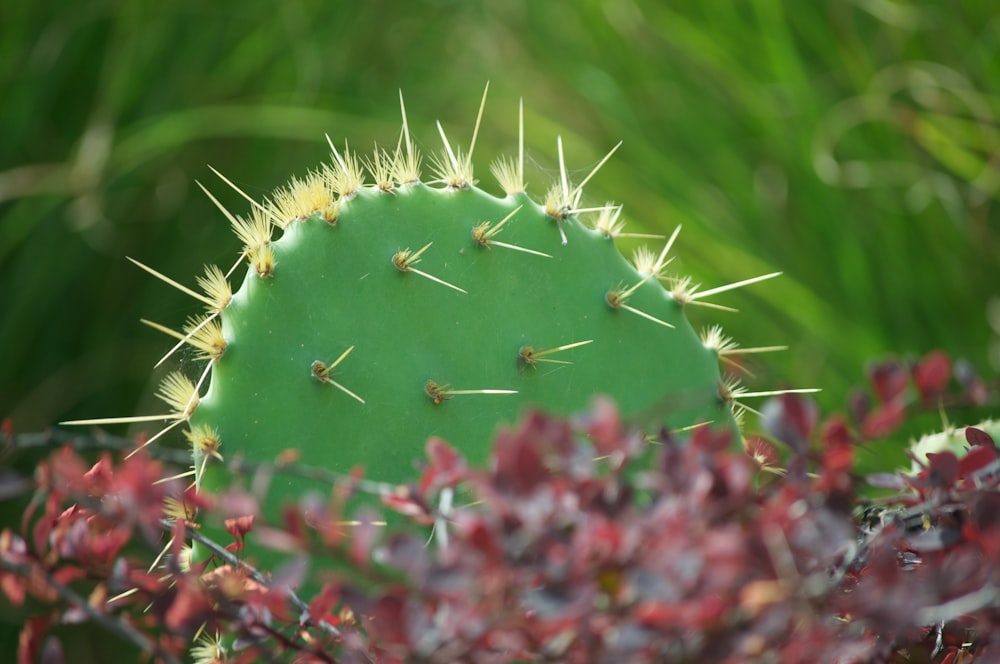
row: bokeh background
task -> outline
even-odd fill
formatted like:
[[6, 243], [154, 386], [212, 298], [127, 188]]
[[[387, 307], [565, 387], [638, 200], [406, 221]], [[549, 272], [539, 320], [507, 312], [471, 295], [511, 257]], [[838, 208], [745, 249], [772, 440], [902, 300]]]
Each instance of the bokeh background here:
[[788, 344], [791, 349], [758, 362], [752, 386], [824, 387], [819, 399], [827, 409], [842, 407], [847, 389], [862, 380], [865, 364], [884, 355], [915, 356], [940, 347], [991, 374], [999, 368], [1000, 220], [996, 207], [1000, 175], [1000, 20], [990, 2], [869, 0], [745, 1], [579, 0], [575, 2], [431, 0], [401, 2], [297, 0], [60, 1], [6, 2], [0, 10], [0, 412], [12, 416], [19, 430], [38, 429], [64, 419], [152, 412], [150, 395], [163, 372], [150, 371], [170, 340], [139, 323], [140, 316], [178, 327], [196, 305], [125, 261], [130, 255], [190, 285], [205, 263], [230, 264], [239, 248], [224, 219], [194, 184], [200, 180], [237, 214], [248, 206], [209, 172], [210, 163], [258, 198], [330, 157], [323, 133], [361, 148], [395, 142], [399, 128], [398, 90], [405, 94], [412, 132], [426, 152], [439, 150], [435, 119], [466, 147], [484, 83], [492, 86], [475, 158], [482, 187], [500, 193], [487, 168], [492, 158], [517, 151], [517, 100], [524, 97], [531, 193], [541, 196], [556, 175], [556, 135], [563, 136], [569, 165], [581, 178], [620, 138], [624, 145], [589, 186], [589, 202], [622, 201], [631, 230], [666, 234], [683, 223], [674, 265], [708, 287], [778, 270], [785, 276], [716, 299], [742, 313], [696, 313], [697, 326], [719, 322], [744, 345]]

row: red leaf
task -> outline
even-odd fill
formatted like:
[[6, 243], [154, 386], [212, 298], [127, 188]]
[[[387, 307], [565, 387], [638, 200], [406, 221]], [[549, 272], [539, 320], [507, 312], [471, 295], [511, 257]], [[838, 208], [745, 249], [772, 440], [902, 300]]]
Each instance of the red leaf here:
[[1000, 495], [993, 493], [983, 493], [977, 497], [972, 505], [971, 514], [971, 522], [974, 523], [977, 529], [982, 532], [991, 531], [1000, 531]]
[[997, 554], [1000, 550], [1000, 495], [993, 493], [984, 493], [975, 498], [970, 507], [970, 518], [963, 526], [962, 533], [967, 540], [978, 543], [987, 553], [990, 559], [996, 559]]
[[925, 403], [934, 401], [944, 393], [947, 388], [952, 372], [951, 360], [947, 354], [941, 351], [935, 351], [926, 355], [915, 368], [913, 372], [914, 381], [922, 399]]
[[824, 423], [821, 435], [821, 440], [826, 446], [853, 445], [854, 440], [845, 418], [838, 414], [831, 417]]
[[886, 437], [898, 428], [903, 422], [905, 415], [905, 407], [901, 399], [895, 399], [881, 405], [868, 415], [861, 424], [861, 436], [866, 439], [877, 439]]
[[33, 664], [37, 661], [41, 648], [41, 638], [45, 633], [50, 622], [50, 616], [35, 616], [27, 619], [19, 634], [17, 656], [17, 664]]
[[465, 459], [458, 451], [441, 438], [432, 436], [426, 443], [426, 454], [430, 462], [425, 469], [421, 477], [419, 488], [420, 495], [424, 496], [445, 486], [452, 486], [460, 480], [466, 469]]
[[68, 585], [73, 582], [87, 577], [87, 572], [79, 567], [68, 565], [64, 565], [52, 573], [52, 578], [57, 582], [63, 585]]
[[713, 452], [722, 452], [728, 450], [732, 439], [732, 435], [730, 431], [723, 429], [714, 429], [708, 426], [703, 426], [697, 428], [692, 436], [690, 443], [691, 447]]
[[[291, 505], [287, 505], [282, 508], [282, 515], [281, 522], [284, 530], [290, 539], [297, 541], [304, 544], [307, 540], [306, 530], [307, 526], [307, 520], [303, 512]], [[304, 509], [309, 509], [307, 505]]]
[[652, 600], [639, 602], [633, 611], [632, 615], [635, 621], [645, 627], [656, 629], [670, 628], [683, 623], [685, 616], [681, 606], [675, 603], [670, 603]]
[[998, 457], [998, 451], [994, 446], [974, 445], [959, 461], [959, 477], [966, 477], [987, 466], [995, 461]]
[[335, 624], [340, 621], [334, 616], [329, 614], [340, 600], [340, 595], [339, 588], [332, 584], [328, 583], [323, 585], [321, 592], [313, 598], [309, 604], [309, 614], [316, 620], [323, 620], [331, 624]]
[[967, 441], [972, 446], [980, 446], [995, 447], [995, 442], [988, 433], [975, 427], [970, 427], [965, 428], [965, 436]]
[[464, 465], [462, 457], [457, 451], [441, 438], [433, 437], [427, 441], [426, 448], [426, 453], [432, 464], [436, 466], [442, 471], [453, 472], [459, 470]]
[[230, 551], [239, 556], [244, 550], [246, 534], [253, 528], [255, 517], [252, 515], [245, 515], [237, 517], [225, 519], [224, 523], [226, 531], [233, 537], [234, 542], [225, 546], [226, 550]]
[[11, 604], [15, 607], [20, 607], [24, 602], [26, 595], [26, 589], [25, 580], [15, 574], [9, 573], [5, 573], [0, 576], [0, 589]]
[[373, 619], [370, 624], [372, 631], [378, 634], [379, 642], [386, 645], [409, 646], [409, 639], [407, 634], [406, 605], [406, 599], [397, 593], [384, 595], [375, 602]]
[[859, 422], [864, 420], [870, 412], [872, 407], [870, 395], [866, 392], [857, 388], [853, 388], [848, 396], [847, 403], [848, 411], [854, 421]]
[[870, 379], [874, 390], [880, 402], [887, 402], [899, 396], [905, 390], [908, 380], [908, 373], [905, 367], [901, 362], [894, 360], [888, 360], [877, 364], [870, 370]]
[[114, 478], [114, 474], [112, 468], [112, 463], [109, 457], [105, 453], [83, 476], [84, 479], [96, 486], [93, 488], [110, 486]]
[[853, 465], [853, 446], [848, 444], [839, 443], [827, 446], [822, 455], [822, 464], [824, 471], [834, 473], [849, 473]]
[[177, 593], [163, 616], [164, 623], [170, 630], [181, 631], [194, 630], [204, 623], [207, 617], [211, 612], [211, 606], [201, 587], [195, 582], [179, 584]]
[[960, 465], [957, 456], [953, 453], [947, 450], [939, 453], [930, 453], [927, 455], [928, 463], [928, 480], [931, 485], [943, 488], [952, 487], [958, 476]]
[[592, 402], [590, 411], [585, 421], [585, 428], [588, 436], [594, 444], [599, 455], [608, 456], [622, 448], [624, 441], [623, 429], [620, 414], [616, 405], [610, 398], [603, 396], [598, 396]]
[[394, 511], [404, 515], [423, 525], [431, 525], [434, 521], [434, 516], [428, 508], [425, 502], [416, 495], [408, 491], [406, 487], [398, 487], [396, 488], [404, 490], [395, 495], [382, 495], [380, 498], [382, 505]]
[[544, 465], [538, 443], [545, 442], [538, 439], [536, 428], [543, 425], [537, 415], [531, 415], [518, 430], [502, 430], [496, 440], [494, 457], [495, 469], [495, 480], [498, 485], [523, 495], [530, 493], [540, 484], [550, 477], [550, 473]]
[[785, 394], [767, 401], [762, 408], [764, 428], [774, 437], [784, 442], [797, 451], [802, 451], [807, 448], [818, 420], [819, 410], [817, 403], [812, 399], [793, 394]]
[[476, 518], [468, 528], [466, 535], [466, 540], [471, 548], [481, 554], [492, 564], [496, 564], [503, 560], [503, 545], [495, 531], [481, 518]]
[[252, 530], [255, 519], [255, 515], [246, 515], [233, 518], [229, 518], [224, 521], [226, 531], [231, 535], [237, 543], [242, 543], [245, 539], [246, 535]]

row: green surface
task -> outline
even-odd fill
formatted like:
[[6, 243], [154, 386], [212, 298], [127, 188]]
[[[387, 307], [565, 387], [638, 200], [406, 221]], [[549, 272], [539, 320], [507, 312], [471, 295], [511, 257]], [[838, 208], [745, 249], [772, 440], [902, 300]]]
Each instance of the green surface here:
[[[414, 461], [423, 458], [425, 441], [432, 435], [444, 437], [475, 463], [485, 462], [497, 425], [514, 423], [528, 406], [568, 415], [585, 408], [596, 394], [609, 394], [630, 417], [670, 403], [669, 420], [644, 422], [654, 432], [664, 423], [677, 428], [703, 422], [732, 426], [730, 410], [719, 398], [720, 375], [715, 351], [707, 349], [683, 316], [681, 307], [656, 280], [647, 280], [628, 298], [627, 305], [671, 325], [673, 329], [607, 303], [607, 292], [631, 287], [643, 280], [606, 236], [570, 218], [561, 222], [568, 242], [563, 246], [556, 221], [523, 195], [498, 199], [477, 189], [450, 190], [411, 184], [391, 194], [368, 188], [342, 205], [335, 226], [316, 216], [290, 224], [273, 246], [277, 268], [266, 279], [251, 270], [222, 317], [228, 348], [212, 369], [210, 386], [191, 422], [218, 430], [224, 456], [242, 454], [258, 461], [274, 460], [289, 445], [299, 450], [302, 462], [346, 473], [360, 464], [372, 480], [403, 482], [414, 478]], [[471, 231], [486, 220], [496, 224], [513, 212], [496, 240], [551, 255], [546, 257], [498, 246], [480, 246]], [[315, 360], [328, 364], [352, 346], [331, 377], [364, 400], [364, 404], [311, 374]], [[509, 390], [514, 394], [456, 394], [436, 404], [424, 388], [428, 380], [458, 390]], [[395, 253], [429, 246], [413, 266], [424, 274], [400, 271], [392, 262]], [[591, 343], [547, 356], [530, 367], [519, 359], [526, 345], [539, 352], [580, 342]], [[459, 291], [424, 276], [429, 275], [465, 290]]]

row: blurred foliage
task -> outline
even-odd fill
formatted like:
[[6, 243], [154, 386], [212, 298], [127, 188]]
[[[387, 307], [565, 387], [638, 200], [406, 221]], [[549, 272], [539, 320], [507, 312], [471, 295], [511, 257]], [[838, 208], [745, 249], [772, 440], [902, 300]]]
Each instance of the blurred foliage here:
[[709, 287], [781, 269], [784, 277], [717, 298], [743, 313], [697, 312], [698, 325], [718, 321], [745, 346], [787, 343], [791, 350], [758, 361], [752, 385], [823, 386], [826, 408], [836, 408], [869, 359], [944, 349], [992, 371], [1000, 364], [994, 351], [1000, 261], [998, 98], [992, 95], [1000, 80], [1000, 21], [990, 4], [883, 0], [703, 2], [616, 0], [574, 2], [415, 0], [405, 3], [307, 0], [169, 3], [50, 0], [6, 3], [0, 13], [0, 408], [26, 430], [69, 418], [151, 412], [152, 365], [170, 344], [162, 335], [139, 324], [140, 316], [179, 326], [195, 305], [125, 261], [130, 255], [190, 285], [204, 263], [232, 261], [238, 246], [222, 217], [194, 184], [200, 180], [237, 214], [248, 207], [206, 168], [211, 164], [257, 198], [329, 157], [323, 133], [361, 148], [395, 142], [399, 123], [397, 90], [404, 91], [412, 130], [426, 151], [439, 149], [435, 120], [466, 147], [483, 85], [492, 84], [476, 160], [483, 186], [498, 193], [486, 166], [494, 157], [516, 151], [518, 97], [524, 97], [531, 175], [529, 191], [541, 196], [556, 173], [555, 137], [563, 135], [569, 166], [584, 174], [621, 138], [625, 144], [589, 186], [589, 202], [620, 201], [633, 229], [666, 234], [683, 223], [675, 265]]

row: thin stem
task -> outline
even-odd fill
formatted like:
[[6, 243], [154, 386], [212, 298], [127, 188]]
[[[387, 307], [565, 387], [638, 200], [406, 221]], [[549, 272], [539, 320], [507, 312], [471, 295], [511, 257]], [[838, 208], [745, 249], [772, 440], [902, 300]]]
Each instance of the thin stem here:
[[[206, 537], [196, 530], [188, 529], [186, 533], [193, 541], [209, 549], [214, 555], [235, 568], [241, 568], [247, 571], [252, 579], [257, 583], [266, 587], [271, 587], [270, 579], [254, 567], [240, 559], [217, 542]], [[291, 588], [285, 588], [284, 592], [290, 601], [303, 616], [308, 616], [309, 607]], [[342, 634], [337, 628], [324, 621], [315, 621], [311, 617], [307, 621], [313, 623], [328, 635], [339, 638]], [[171, 531], [174, 525], [168, 520], [162, 519], [159, 524], [166, 530]]]

